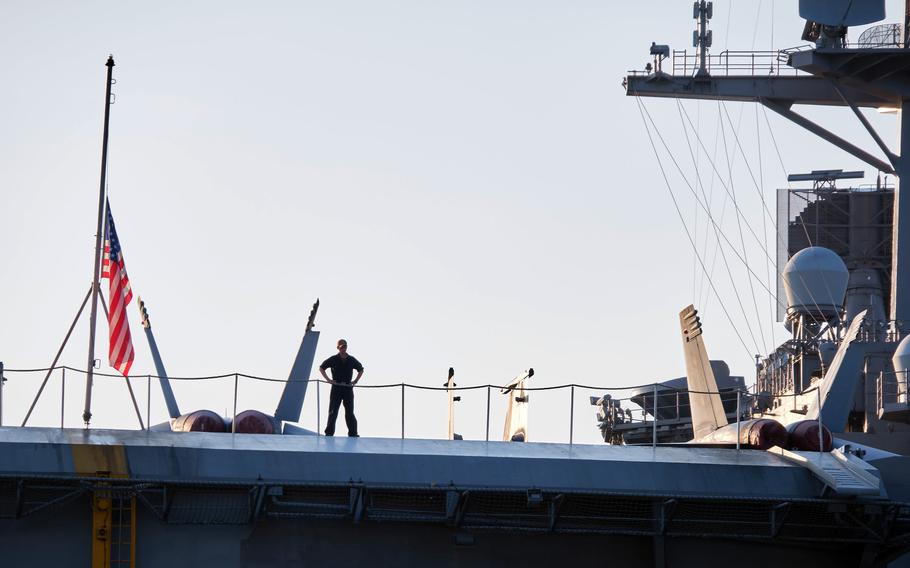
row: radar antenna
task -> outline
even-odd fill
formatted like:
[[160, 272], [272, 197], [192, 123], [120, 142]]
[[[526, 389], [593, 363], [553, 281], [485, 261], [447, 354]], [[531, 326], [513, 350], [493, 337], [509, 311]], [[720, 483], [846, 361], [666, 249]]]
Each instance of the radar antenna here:
[[713, 16], [713, 2], [703, 0], [699, 0], [694, 3], [693, 10], [693, 16], [697, 21], [697, 25], [696, 29], [693, 33], [693, 47], [699, 48], [699, 67], [696, 73], [696, 77], [709, 75], [707, 68], [707, 49], [712, 46], [713, 40], [713, 36], [712, 31], [708, 29], [708, 22]]

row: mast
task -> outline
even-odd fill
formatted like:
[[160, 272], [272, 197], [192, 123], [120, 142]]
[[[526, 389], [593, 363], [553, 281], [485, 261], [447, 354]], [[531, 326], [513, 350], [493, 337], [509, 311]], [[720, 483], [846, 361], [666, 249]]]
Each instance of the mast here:
[[[804, 40], [816, 41], [816, 49], [781, 52], [743, 70], [719, 68], [701, 74], [689, 67], [680, 74], [630, 72], [625, 81], [628, 96], [757, 102], [886, 174], [893, 174], [897, 179], [894, 198], [890, 314], [892, 329], [901, 336], [910, 330], [910, 228], [901, 231], [901, 226], [910, 222], [910, 194], [902, 195], [905, 180], [910, 192], [910, 148], [902, 152], [901, 143], [905, 140], [910, 147], [910, 65], [910, 49], [887, 46], [856, 47], [844, 43], [847, 26], [877, 22], [885, 13], [876, 13], [872, 2], [867, 6], [854, 5], [855, 10], [844, 14], [829, 14], [824, 4], [810, 6], [819, 15], [807, 24]], [[847, 108], [851, 110], [885, 156], [882, 160], [794, 110], [794, 105], [814, 105]], [[897, 143], [890, 148], [861, 112], [861, 108], [887, 108], [900, 110]], [[777, 58], [786, 55], [789, 68], [799, 70], [800, 74], [782, 72]], [[910, 3], [905, 1], [904, 38], [907, 34]]]
[[903, 39], [903, 48], [907, 49], [910, 42], [910, 34], [907, 33], [910, 32], [910, 0], [905, 0], [905, 13], [904, 15], [902, 35]]
[[91, 294], [91, 304], [90, 327], [87, 361], [85, 403], [83, 417], [84, 424], [88, 427], [91, 417], [91, 402], [94, 360], [94, 350], [98, 297], [100, 289], [100, 271], [102, 248], [102, 225], [105, 211], [106, 167], [109, 127], [109, 118], [111, 102], [112, 72], [115, 64], [111, 54], [106, 63], [107, 69], [102, 150], [101, 169], [94, 263]]

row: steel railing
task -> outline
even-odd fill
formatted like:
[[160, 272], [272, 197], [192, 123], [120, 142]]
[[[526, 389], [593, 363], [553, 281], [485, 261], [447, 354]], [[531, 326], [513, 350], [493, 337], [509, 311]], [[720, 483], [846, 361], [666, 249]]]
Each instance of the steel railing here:
[[[595, 427], [599, 427], [606, 441], [608, 433], [621, 429], [651, 430], [650, 445], [658, 445], [658, 428], [678, 426], [688, 420], [689, 391], [682, 389], [672, 389], [658, 383], [624, 387], [612, 387], [570, 383], [552, 386], [524, 386], [522, 394], [529, 397], [534, 393], [563, 393], [568, 402], [567, 443], [575, 444], [576, 405], [579, 401], [578, 391], [600, 392], [604, 395], [587, 397], [596, 415]], [[449, 388], [442, 386], [430, 386], [399, 382], [379, 384], [360, 384], [349, 387], [358, 390], [359, 404], [369, 404], [369, 392], [388, 390], [400, 390], [400, 437], [405, 438], [408, 393], [421, 392], [432, 393], [442, 405], [451, 390], [460, 395], [478, 391], [483, 392], [482, 402], [485, 414], [483, 440], [491, 440], [492, 390], [503, 390], [505, 385], [484, 384]], [[196, 377], [168, 377], [175, 382], [228, 381], [232, 383], [229, 420], [234, 424], [242, 399], [241, 392], [246, 382], [284, 384], [286, 380], [234, 372], [225, 374]], [[9, 380], [11, 375], [24, 375], [53, 372], [60, 376], [59, 427], [65, 428], [66, 383], [70, 380], [81, 380], [85, 370], [64, 366], [40, 369], [4, 369], [0, 363], [0, 380]], [[729, 403], [735, 401], [735, 416], [729, 416], [738, 424], [754, 415], [755, 396], [746, 390], [728, 389], [717, 393]], [[152, 424], [152, 382], [159, 377], [149, 374], [130, 375], [126, 380], [145, 382], [144, 422], [138, 404], [135, 408], [140, 423], [145, 428]], [[319, 432], [323, 423], [321, 386], [327, 381], [311, 379], [316, 389], [316, 432]], [[93, 377], [125, 380], [121, 375], [95, 372]], [[3, 400], [0, 387], [0, 407]], [[210, 388], [206, 388], [207, 394], [214, 391]]]
[[876, 393], [877, 409], [880, 413], [885, 407], [885, 405], [896, 405], [900, 404], [907, 405], [908, 401], [908, 369], [903, 371], [885, 372], [881, 372], [877, 378], [876, 385]]

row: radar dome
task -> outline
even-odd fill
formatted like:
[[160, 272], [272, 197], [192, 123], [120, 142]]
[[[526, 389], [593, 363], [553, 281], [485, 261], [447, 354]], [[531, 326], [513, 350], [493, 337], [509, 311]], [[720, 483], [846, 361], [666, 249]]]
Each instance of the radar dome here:
[[830, 26], [852, 26], [868, 24], [879, 21], [885, 18], [886, 6], [885, 0], [799, 0], [799, 14], [802, 18]]
[[788, 302], [788, 313], [804, 314], [819, 318], [827, 319], [838, 314], [844, 301], [849, 275], [843, 260], [832, 250], [818, 246], [802, 249], [790, 258], [782, 273], [782, 278]]
[[897, 396], [897, 402], [906, 404], [908, 399], [908, 393], [907, 389], [908, 381], [908, 374], [910, 374], [910, 335], [907, 335], [899, 344], [894, 353], [892, 360], [895, 372]]
[[910, 334], [901, 341], [896, 349], [892, 359], [893, 366], [901, 379], [910, 367]]

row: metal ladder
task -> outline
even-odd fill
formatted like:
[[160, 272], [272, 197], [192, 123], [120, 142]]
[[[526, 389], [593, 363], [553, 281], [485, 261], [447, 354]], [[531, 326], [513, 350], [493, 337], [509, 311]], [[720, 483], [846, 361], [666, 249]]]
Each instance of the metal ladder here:
[[133, 568], [135, 564], [135, 553], [134, 549], [135, 537], [135, 497], [124, 495], [122, 496], [114, 496], [111, 501], [110, 563], [110, 568]]
[[773, 448], [769, 451], [806, 468], [816, 477], [837, 493], [841, 495], [878, 495], [880, 491], [880, 479], [865, 469], [861, 460], [839, 450], [835, 450], [831, 452], [806, 452], [790, 451], [779, 448]]
[[106, 489], [98, 488], [93, 496], [93, 540], [92, 568], [135, 568], [136, 512], [134, 496]]

